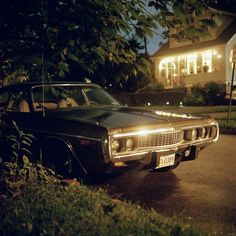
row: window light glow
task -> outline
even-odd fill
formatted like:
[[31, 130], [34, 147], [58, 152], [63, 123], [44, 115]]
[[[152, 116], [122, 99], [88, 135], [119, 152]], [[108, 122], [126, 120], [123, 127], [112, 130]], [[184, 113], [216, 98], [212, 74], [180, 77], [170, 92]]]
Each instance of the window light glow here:
[[159, 64], [159, 72], [160, 78], [161, 78], [166, 81], [165, 86], [170, 86], [170, 87], [178, 85], [181, 81], [182, 76], [191, 75], [208, 72], [212, 72], [214, 67], [214, 71], [217, 65], [212, 66], [215, 58], [217, 60], [223, 57], [222, 56], [217, 50], [206, 50], [205, 51], [193, 52], [193, 53], [178, 55], [176, 56], [172, 56], [162, 59]]
[[206, 66], [208, 67], [207, 71], [204, 72], [212, 72], [212, 57], [213, 51], [211, 50], [206, 51], [202, 52], [202, 65], [203, 67]]
[[187, 57], [187, 73], [190, 74], [196, 74], [197, 72], [197, 54], [189, 54]]

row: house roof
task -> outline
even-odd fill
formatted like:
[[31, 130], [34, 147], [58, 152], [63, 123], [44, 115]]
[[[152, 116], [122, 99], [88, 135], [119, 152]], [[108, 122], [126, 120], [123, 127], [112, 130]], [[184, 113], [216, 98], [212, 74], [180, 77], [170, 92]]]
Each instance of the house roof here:
[[236, 7], [235, 0], [231, 0], [225, 1], [226, 0], [222, 0], [220, 1], [216, 1], [212, 3], [209, 4], [209, 6], [217, 11], [223, 12], [224, 14], [233, 15], [231, 16], [236, 16]]
[[151, 57], [155, 57], [166, 56], [172, 54], [179, 54], [185, 52], [199, 49], [212, 47], [217, 45], [226, 44], [232, 37], [236, 32], [235, 30], [236, 28], [236, 18], [219, 36], [217, 39], [191, 44], [189, 45], [172, 48], [169, 47], [169, 42], [165, 43], [159, 50], [154, 53]]

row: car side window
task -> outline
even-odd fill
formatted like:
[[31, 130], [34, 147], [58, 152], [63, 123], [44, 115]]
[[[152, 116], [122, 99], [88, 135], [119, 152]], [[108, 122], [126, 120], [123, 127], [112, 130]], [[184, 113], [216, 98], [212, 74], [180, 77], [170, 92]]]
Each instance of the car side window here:
[[41, 86], [34, 87], [32, 90], [33, 106], [36, 111], [42, 110], [43, 107], [50, 110], [59, 108], [76, 107], [87, 104], [86, 103], [83, 94], [80, 87], [72, 86], [53, 86], [49, 85], [49, 86], [45, 85], [44, 88]]
[[119, 103], [105, 92], [105, 91], [99, 88], [93, 87], [86, 87], [88, 88], [84, 88], [83, 90], [86, 95], [86, 96], [88, 99], [90, 104], [105, 105], [119, 105]]
[[29, 104], [28, 102], [27, 95], [25, 91], [14, 91], [12, 92], [11, 93], [10, 100], [8, 104], [7, 111], [14, 112], [30, 112]]

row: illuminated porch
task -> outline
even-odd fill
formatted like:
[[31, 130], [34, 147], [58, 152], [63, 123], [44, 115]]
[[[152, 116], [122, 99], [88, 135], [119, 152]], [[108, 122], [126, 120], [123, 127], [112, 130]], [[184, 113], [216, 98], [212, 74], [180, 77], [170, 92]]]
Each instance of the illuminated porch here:
[[158, 77], [160, 82], [164, 84], [165, 88], [171, 88], [180, 86], [184, 86], [188, 87], [197, 84], [204, 84], [208, 82], [213, 80], [220, 83], [225, 83], [225, 64], [224, 51], [220, 48], [216, 49], [211, 49], [193, 52], [184, 54], [184, 53], [176, 55], [166, 57], [162, 57], [157, 65], [156, 72], [156, 77]]

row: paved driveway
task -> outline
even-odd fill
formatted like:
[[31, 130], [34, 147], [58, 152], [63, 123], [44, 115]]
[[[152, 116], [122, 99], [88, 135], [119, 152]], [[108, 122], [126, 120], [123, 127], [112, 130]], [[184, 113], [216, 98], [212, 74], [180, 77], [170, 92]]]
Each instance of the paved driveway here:
[[163, 173], [131, 172], [113, 179], [102, 185], [105, 188], [112, 194], [118, 194], [121, 198], [137, 202], [146, 207], [150, 207], [154, 208], [165, 216], [180, 215], [190, 222], [195, 222], [199, 225], [206, 227], [210, 226], [215, 227], [219, 230], [224, 232], [231, 227], [236, 227], [236, 136], [230, 135], [220, 135], [219, 141], [215, 144], [210, 146], [202, 151], [198, 159], [194, 161], [181, 163], [181, 165], [174, 171]]

